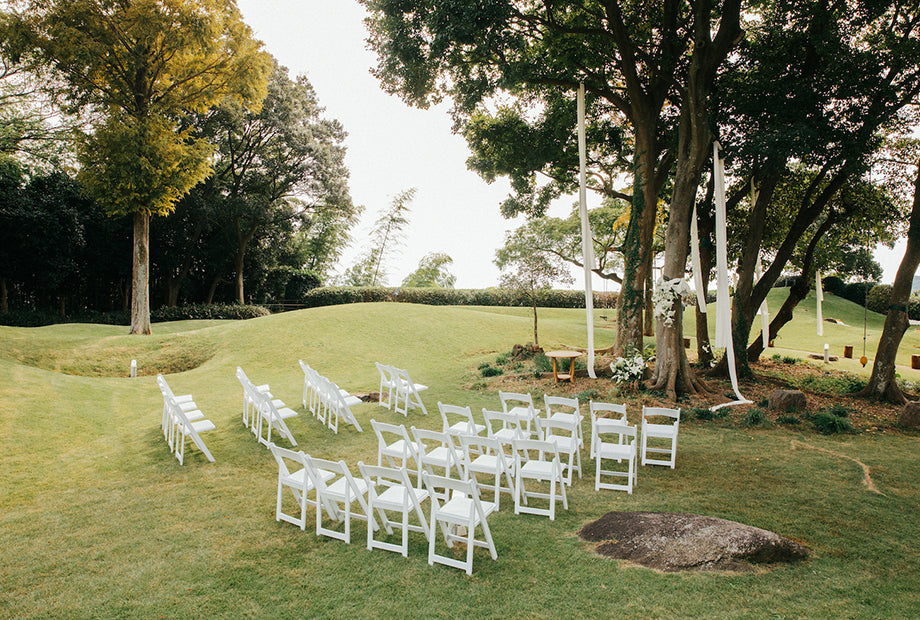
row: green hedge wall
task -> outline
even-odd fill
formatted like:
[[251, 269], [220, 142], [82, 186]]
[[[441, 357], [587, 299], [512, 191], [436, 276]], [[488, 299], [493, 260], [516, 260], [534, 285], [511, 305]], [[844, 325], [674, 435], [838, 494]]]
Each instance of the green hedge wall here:
[[[431, 305], [517, 306], [530, 306], [530, 301], [523, 295], [501, 288], [475, 289], [367, 287], [325, 287], [310, 290], [300, 302], [305, 307], [315, 307], [355, 303], [374, 302], [398, 302]], [[548, 290], [538, 294], [538, 306], [543, 307], [570, 308], [581, 308], [585, 306], [584, 291]], [[615, 296], [609, 293], [594, 292], [594, 307], [612, 307], [615, 303]]]
[[[0, 325], [23, 327], [34, 327], [65, 323], [87, 323], [121, 325], [130, 325], [129, 313], [124, 311], [104, 313], [93, 311], [82, 311], [63, 317], [57, 312], [46, 310], [24, 310], [20, 309], [0, 314]], [[184, 320], [211, 319], [238, 320], [267, 316], [271, 313], [263, 306], [232, 304], [196, 304], [173, 307], [160, 307], [151, 312], [151, 323]]]

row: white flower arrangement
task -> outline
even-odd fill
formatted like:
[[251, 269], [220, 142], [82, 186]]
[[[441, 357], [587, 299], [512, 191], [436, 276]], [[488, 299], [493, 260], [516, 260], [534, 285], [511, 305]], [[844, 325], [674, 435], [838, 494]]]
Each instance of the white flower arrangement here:
[[654, 306], [654, 316], [663, 322], [666, 327], [672, 327], [675, 319], [675, 306], [678, 301], [682, 304], [691, 303], [693, 294], [686, 280], [679, 278], [669, 280], [660, 280], [654, 290], [652, 298]]
[[641, 379], [644, 373], [647, 363], [640, 352], [636, 352], [626, 357], [617, 357], [610, 365], [614, 381], [619, 382], [632, 382]]

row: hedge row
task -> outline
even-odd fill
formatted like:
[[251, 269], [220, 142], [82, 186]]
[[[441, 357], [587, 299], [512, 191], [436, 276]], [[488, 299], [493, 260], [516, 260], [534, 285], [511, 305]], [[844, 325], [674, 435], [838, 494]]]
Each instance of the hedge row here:
[[[12, 310], [6, 313], [0, 313], [0, 325], [23, 327], [36, 327], [62, 323], [87, 323], [121, 325], [130, 325], [130, 314], [125, 311], [104, 313], [95, 311], [82, 311], [63, 317], [59, 313], [48, 310]], [[271, 313], [263, 306], [232, 304], [197, 304], [174, 307], [162, 307], [151, 311], [151, 323], [184, 320], [210, 319], [239, 320], [266, 316]]]
[[[310, 290], [300, 302], [305, 307], [314, 307], [367, 302], [399, 302], [432, 305], [514, 306], [530, 306], [530, 300], [523, 294], [505, 289], [496, 288], [478, 289], [355, 287], [324, 287]], [[585, 308], [585, 299], [584, 292], [575, 290], [548, 290], [539, 292], [537, 298], [537, 305], [541, 307], [568, 308]], [[594, 292], [594, 307], [614, 307], [616, 297], [609, 293]]]

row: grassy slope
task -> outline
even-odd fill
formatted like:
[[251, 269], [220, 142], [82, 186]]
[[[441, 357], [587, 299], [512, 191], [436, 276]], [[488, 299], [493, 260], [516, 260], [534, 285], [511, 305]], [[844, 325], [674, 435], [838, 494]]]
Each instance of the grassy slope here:
[[[401, 365], [432, 389], [422, 395], [432, 415], [410, 414], [408, 420], [368, 403], [354, 408], [362, 424], [373, 418], [435, 428], [437, 400], [480, 407], [498, 405], [494, 390], [471, 389], [478, 363], [529, 339], [532, 321], [527, 312], [383, 304], [314, 309], [245, 322], [156, 325], [160, 344], [208, 354], [200, 368], [168, 377], [176, 393], [191, 392], [218, 429], [204, 436], [218, 462], [210, 464], [191, 446], [183, 468], [169, 455], [159, 428], [161, 400], [152, 376], [128, 379], [69, 376], [18, 363], [4, 353], [28, 341], [38, 359], [62, 355], [61, 349], [99, 345], [98, 352], [143, 360], [150, 343], [121, 335], [123, 328], [66, 326], [29, 330], [0, 329], [0, 545], [4, 558], [0, 572], [0, 617], [233, 617], [350, 616], [593, 617], [623, 614], [629, 617], [909, 617], [919, 615], [917, 532], [919, 528], [917, 436], [850, 436], [827, 438], [796, 430], [750, 431], [689, 422], [682, 425], [677, 469], [643, 468], [635, 495], [593, 491], [593, 463], [584, 455], [585, 477], [572, 488], [569, 508], [553, 522], [534, 516], [515, 516], [508, 502], [490, 521], [500, 558], [496, 563], [478, 550], [473, 578], [447, 567], [428, 567], [424, 537], [410, 536], [410, 557], [363, 549], [360, 530], [350, 546], [274, 521], [275, 463], [240, 423], [241, 391], [232, 371], [238, 365], [298, 409], [302, 382], [298, 357], [352, 391], [376, 390], [375, 359]], [[612, 509], [687, 511], [734, 519], [793, 537], [816, 550], [812, 561], [758, 575], [691, 574], [663, 575], [597, 558], [574, 534], [581, 526]], [[361, 435], [346, 427], [335, 437], [306, 413], [289, 424], [304, 450], [319, 456], [374, 461], [376, 445], [369, 428]], [[541, 339], [543, 346], [582, 342], [581, 311], [541, 311]], [[797, 440], [867, 462], [884, 497], [865, 491], [860, 469], [851, 461], [800, 446]], [[613, 336], [599, 330], [598, 346]]]

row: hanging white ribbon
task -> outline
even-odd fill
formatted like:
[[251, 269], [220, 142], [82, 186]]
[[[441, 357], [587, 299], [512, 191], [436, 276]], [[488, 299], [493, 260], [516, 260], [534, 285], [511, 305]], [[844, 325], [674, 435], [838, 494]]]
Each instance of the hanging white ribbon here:
[[823, 302], [823, 290], [822, 286], [821, 271], [816, 271], [816, 281], [815, 285], [816, 289], [816, 308], [817, 330], [817, 336], [823, 336], [823, 310], [822, 306]]
[[725, 347], [732, 388], [737, 400], [711, 407], [712, 412], [726, 406], [752, 403], [741, 395], [738, 386], [736, 364], [732, 339], [727, 251], [727, 234], [724, 169], [724, 163], [719, 156], [719, 146], [716, 141], [713, 146], [713, 158], [715, 191], [716, 225], [717, 289], [718, 288], [715, 347]]
[[579, 156], [579, 209], [581, 221], [582, 245], [584, 272], [588, 347], [587, 355], [588, 359], [587, 363], [588, 373], [591, 378], [596, 378], [594, 367], [594, 348], [592, 270], [595, 263], [593, 248], [593, 242], [586, 202], [586, 147], [585, 124], [585, 87], [583, 81], [579, 87], [577, 95], [578, 142]]
[[[765, 297], [758, 312], [761, 316], [762, 330], [762, 344], [764, 351], [769, 347], [769, 330], [770, 318], [767, 298]], [[751, 209], [753, 210], [759, 197], [759, 192], [756, 190], [753, 178], [751, 180]], [[760, 253], [758, 253], [755, 269], [756, 275], [759, 282], [763, 274], [763, 270]]]
[[696, 203], [694, 202], [693, 210], [691, 220], [691, 266], [699, 311], [703, 314], [707, 312], [706, 292], [703, 287], [703, 279], [701, 269], [701, 263], [699, 247], [699, 240]]

